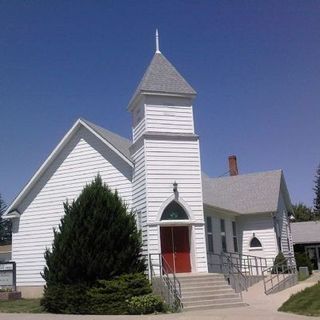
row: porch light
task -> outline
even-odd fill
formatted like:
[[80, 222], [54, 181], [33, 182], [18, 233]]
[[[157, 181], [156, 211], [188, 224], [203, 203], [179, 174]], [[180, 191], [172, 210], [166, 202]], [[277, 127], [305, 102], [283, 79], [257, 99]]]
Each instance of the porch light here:
[[177, 193], [178, 189], [178, 183], [175, 181], [173, 184], [173, 192], [176, 193]]

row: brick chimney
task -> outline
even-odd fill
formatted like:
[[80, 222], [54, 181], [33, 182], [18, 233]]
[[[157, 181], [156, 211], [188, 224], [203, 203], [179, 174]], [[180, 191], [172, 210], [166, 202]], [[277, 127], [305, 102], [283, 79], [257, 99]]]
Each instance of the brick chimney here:
[[231, 155], [228, 157], [229, 165], [229, 172], [230, 176], [234, 176], [238, 175], [237, 159], [235, 155]]

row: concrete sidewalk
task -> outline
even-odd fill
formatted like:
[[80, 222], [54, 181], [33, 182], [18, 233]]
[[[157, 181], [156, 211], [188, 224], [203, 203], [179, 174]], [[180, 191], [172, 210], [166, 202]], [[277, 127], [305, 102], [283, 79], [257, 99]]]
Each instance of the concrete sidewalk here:
[[266, 295], [264, 293], [263, 282], [261, 281], [255, 285], [249, 288], [248, 292], [244, 292], [243, 296], [244, 302], [250, 305], [250, 309], [259, 310], [263, 312], [273, 312], [278, 313], [277, 310], [291, 295], [303, 290], [304, 289], [317, 283], [320, 281], [320, 273], [316, 272], [311, 277], [304, 281], [300, 282], [294, 286], [287, 289], [274, 294]]
[[208, 320], [248, 320], [252, 319], [267, 320], [273, 320], [277, 319], [281, 320], [298, 319], [320, 319], [316, 317], [311, 317], [301, 316], [285, 313], [277, 312], [277, 309], [293, 294], [300, 291], [309, 286], [311, 286], [320, 281], [320, 273], [316, 273], [309, 278], [309, 279], [299, 283], [295, 286], [278, 293], [266, 296], [263, 291], [263, 283], [260, 282], [252, 287], [246, 292], [243, 295], [244, 301], [249, 305], [246, 307], [223, 309], [216, 309], [201, 311], [185, 312], [174, 314], [148, 315], [142, 316], [98, 316], [64, 315], [42, 314], [0, 314], [0, 320], [105, 320], [122, 320], [126, 319], [133, 320], [139, 319], [152, 320], [169, 320], [173, 319], [184, 320], [195, 320], [199, 319]]

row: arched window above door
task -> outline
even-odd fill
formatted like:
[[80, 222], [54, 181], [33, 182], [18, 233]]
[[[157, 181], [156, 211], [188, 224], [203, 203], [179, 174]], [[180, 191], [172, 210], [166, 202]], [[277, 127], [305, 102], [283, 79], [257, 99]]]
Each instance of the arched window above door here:
[[262, 246], [261, 242], [260, 241], [257, 237], [254, 236], [251, 240], [250, 243], [250, 248], [261, 248]]
[[184, 209], [178, 202], [174, 201], [172, 201], [166, 206], [162, 214], [161, 219], [162, 220], [187, 220], [189, 219], [187, 214]]

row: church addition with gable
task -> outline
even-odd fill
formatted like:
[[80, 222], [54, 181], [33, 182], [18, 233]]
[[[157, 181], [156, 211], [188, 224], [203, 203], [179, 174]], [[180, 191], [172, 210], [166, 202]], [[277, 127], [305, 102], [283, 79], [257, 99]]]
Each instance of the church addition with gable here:
[[154, 259], [159, 255], [163, 256], [173, 273], [207, 273], [211, 271], [209, 255], [222, 252], [235, 253], [272, 259], [281, 251], [288, 257], [293, 253], [292, 241], [288, 216], [292, 209], [289, 195], [282, 171], [278, 170], [241, 175], [237, 170], [236, 156], [229, 157], [230, 177], [211, 178], [202, 172], [200, 159], [199, 138], [194, 129], [193, 106], [196, 92], [159, 50], [158, 46], [151, 62], [129, 103], [128, 109], [132, 116], [132, 141], [124, 138], [84, 119], [79, 119], [72, 127], [6, 211], [5, 217], [13, 220], [12, 259], [17, 264], [17, 285], [25, 297], [40, 296], [45, 283], [41, 276], [45, 264], [44, 252], [53, 242], [53, 228], [58, 226], [64, 213], [63, 202], [77, 198], [85, 185], [99, 173], [104, 181], [111, 189], [115, 190], [135, 213], [138, 226], [142, 233], [144, 253]]

